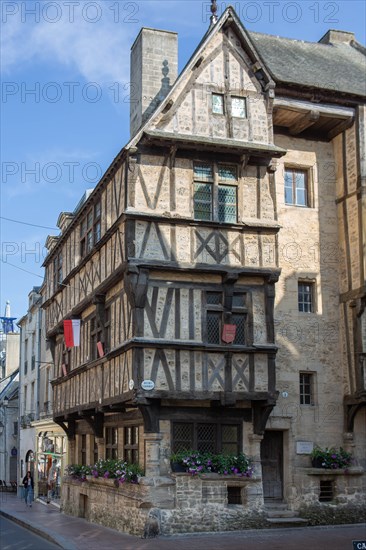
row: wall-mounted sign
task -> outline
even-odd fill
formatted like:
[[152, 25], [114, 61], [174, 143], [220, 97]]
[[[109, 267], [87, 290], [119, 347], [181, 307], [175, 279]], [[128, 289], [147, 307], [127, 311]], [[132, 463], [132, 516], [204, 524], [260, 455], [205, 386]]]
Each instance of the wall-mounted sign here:
[[288, 393], [287, 391], [283, 391], [282, 393], [282, 397], [287, 398], [289, 394]]
[[14, 446], [11, 450], [11, 456], [17, 456], [17, 450]]
[[151, 380], [144, 380], [141, 384], [141, 388], [146, 391], [150, 391], [154, 389], [155, 385], [155, 383]]
[[131, 378], [129, 381], [129, 389], [132, 390], [133, 390], [134, 386], [134, 382]]
[[314, 445], [313, 442], [301, 441], [297, 441], [296, 444], [296, 453], [299, 454], [311, 454], [311, 453], [313, 450]]
[[222, 336], [222, 340], [226, 343], [230, 343], [234, 342], [236, 334], [236, 325], [232, 324], [224, 324], [223, 327]]
[[99, 341], [97, 343], [97, 349], [99, 357], [99, 358], [103, 358], [104, 356], [104, 354], [103, 343]]

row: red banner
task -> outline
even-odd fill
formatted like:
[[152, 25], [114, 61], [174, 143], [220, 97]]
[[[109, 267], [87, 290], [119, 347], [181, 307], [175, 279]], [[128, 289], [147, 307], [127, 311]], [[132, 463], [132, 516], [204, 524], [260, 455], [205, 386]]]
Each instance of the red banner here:
[[97, 343], [97, 348], [100, 359], [101, 358], [105, 355], [104, 354], [103, 343], [99, 341]]
[[229, 344], [230, 343], [234, 342], [236, 334], [236, 325], [232, 324], [224, 324], [223, 326], [222, 337], [222, 341]]

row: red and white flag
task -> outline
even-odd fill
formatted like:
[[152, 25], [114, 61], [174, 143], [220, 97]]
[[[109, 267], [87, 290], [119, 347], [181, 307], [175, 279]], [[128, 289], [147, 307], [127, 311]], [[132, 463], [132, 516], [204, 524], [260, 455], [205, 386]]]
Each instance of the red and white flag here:
[[80, 345], [80, 329], [81, 319], [74, 319], [72, 320], [64, 320], [64, 338], [66, 348], [76, 347]]

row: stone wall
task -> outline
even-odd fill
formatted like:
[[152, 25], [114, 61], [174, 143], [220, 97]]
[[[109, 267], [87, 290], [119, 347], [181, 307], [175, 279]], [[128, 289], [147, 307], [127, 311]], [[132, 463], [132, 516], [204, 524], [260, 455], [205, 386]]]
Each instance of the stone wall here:
[[[201, 477], [193, 477], [187, 474], [175, 474], [165, 477], [141, 478], [139, 484], [115, 484], [114, 480], [92, 479], [82, 482], [68, 478], [63, 480], [61, 508], [64, 513], [85, 518], [90, 521], [133, 535], [147, 537], [159, 534], [167, 534], [191, 532], [233, 530], [265, 526], [261, 482], [259, 478], [243, 478], [232, 476], [220, 476], [216, 474], [208, 474]], [[234, 505], [228, 504], [228, 486], [240, 487], [242, 504]]]
[[[63, 481], [61, 510], [67, 514], [84, 517], [90, 521], [133, 535], [143, 537], [181, 533], [226, 531], [268, 527], [263, 502], [261, 477], [243, 478], [235, 476], [221, 476], [217, 474], [206, 474], [195, 477], [185, 473], [168, 476], [140, 478], [139, 484], [119, 484], [113, 480], [93, 479], [81, 482], [67, 478]], [[365, 508], [362, 468], [355, 468], [346, 473], [342, 471], [324, 471], [309, 468], [299, 471], [299, 483], [300, 491], [291, 503], [291, 507], [309, 520], [311, 524], [328, 524], [335, 523], [335, 517], [341, 523], [349, 523], [362, 521], [362, 512]], [[319, 502], [319, 479], [333, 479], [335, 484], [334, 501], [327, 503]], [[241, 504], [228, 504], [228, 491], [230, 487], [239, 488], [240, 492]]]

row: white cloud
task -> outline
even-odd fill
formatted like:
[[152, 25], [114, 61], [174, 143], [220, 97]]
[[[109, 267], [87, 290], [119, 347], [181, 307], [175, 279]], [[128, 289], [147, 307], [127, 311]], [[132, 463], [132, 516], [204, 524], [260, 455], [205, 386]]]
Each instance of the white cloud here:
[[[60, 0], [48, 4], [58, 5], [59, 21], [51, 22], [57, 16], [55, 9], [44, 12], [42, 2], [29, 2], [18, 2], [19, 10], [13, 15], [3, 16], [3, 25], [1, 42], [2, 56], [2, 71], [8, 74], [11, 70], [20, 69], [36, 59], [48, 62], [55, 62], [61, 66], [67, 66], [77, 71], [88, 81], [103, 83], [112, 81], [129, 82], [129, 66], [130, 48], [142, 25], [175, 31], [179, 29], [184, 32], [202, 25], [202, 3], [154, 0], [126, 2], [106, 1], [87, 2], [80, 0], [75, 4], [73, 17], [70, 16], [70, 5]], [[23, 11], [31, 9], [36, 4], [39, 9], [39, 22], [35, 22], [35, 16]], [[98, 5], [98, 12], [91, 7], [85, 12], [85, 6]], [[100, 17], [95, 23], [89, 22], [95, 17]]]
[[[71, 21], [68, 13], [64, 12], [65, 7], [61, 1], [62, 15], [59, 21], [52, 23], [41, 16], [40, 21], [36, 23], [29, 17], [23, 24], [21, 20], [22, 14], [19, 12], [11, 17], [9, 16], [3, 25], [2, 40], [2, 70], [7, 73], [16, 67], [21, 67], [34, 59], [55, 62], [60, 65], [68, 66], [77, 71], [88, 81], [95, 81], [101, 83], [109, 81], [128, 81], [129, 73], [129, 49], [137, 30], [136, 25], [118, 24], [113, 21], [113, 13], [107, 10], [107, 3], [100, 3], [103, 8], [100, 20], [95, 23], [88, 22], [82, 15], [81, 8], [75, 10], [75, 19]], [[128, 58], [124, 57], [128, 51]]]

